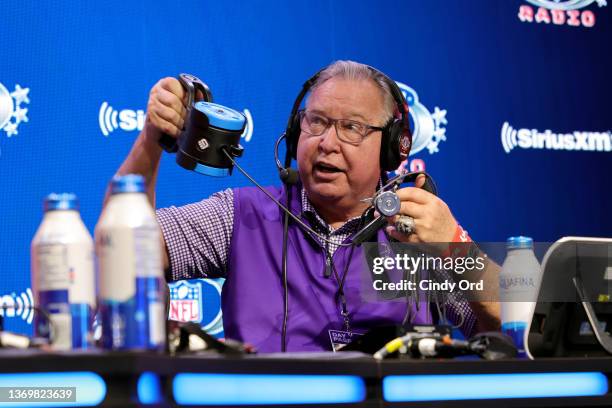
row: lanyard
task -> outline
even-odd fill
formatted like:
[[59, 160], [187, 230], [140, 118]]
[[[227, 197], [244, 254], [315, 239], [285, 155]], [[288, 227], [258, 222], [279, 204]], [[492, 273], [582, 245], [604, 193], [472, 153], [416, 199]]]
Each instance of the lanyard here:
[[350, 252], [346, 262], [342, 277], [340, 277], [338, 273], [329, 250], [329, 246], [326, 244], [326, 267], [330, 267], [333, 272], [335, 278], [338, 283], [338, 289], [336, 293], [336, 299], [340, 298], [341, 306], [340, 313], [343, 319], [346, 331], [351, 333], [351, 327], [349, 313], [347, 305], [346, 298], [344, 291], [344, 286], [348, 272], [350, 261], [352, 257], [355, 246], [351, 246]]
[[[356, 245], [354, 244], [350, 246], [350, 251], [345, 263], [345, 267], [341, 277], [339, 275], [335, 266], [335, 264], [329, 250], [329, 240], [325, 240], [325, 269], [324, 273], [325, 277], [330, 277], [332, 272], [338, 284], [338, 289], [336, 293], [336, 300], [340, 299], [341, 304], [340, 313], [344, 323], [345, 330], [350, 333], [352, 333], [351, 329], [351, 325], [346, 298], [344, 291], [344, 286], [348, 272], [350, 261], [352, 258], [353, 252]], [[367, 209], [361, 216], [358, 226], [358, 231], [363, 227], [367, 213]], [[328, 228], [328, 236], [330, 234]]]

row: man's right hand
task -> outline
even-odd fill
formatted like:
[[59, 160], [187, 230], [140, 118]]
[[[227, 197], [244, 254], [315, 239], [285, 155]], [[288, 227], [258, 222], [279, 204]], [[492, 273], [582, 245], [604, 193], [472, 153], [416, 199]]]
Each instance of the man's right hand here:
[[187, 112], [185, 105], [186, 97], [186, 92], [178, 80], [172, 77], [167, 77], [158, 81], [152, 88], [149, 95], [145, 125], [145, 137], [147, 143], [153, 143], [157, 144], [162, 134], [164, 133], [177, 138], [182, 131]]

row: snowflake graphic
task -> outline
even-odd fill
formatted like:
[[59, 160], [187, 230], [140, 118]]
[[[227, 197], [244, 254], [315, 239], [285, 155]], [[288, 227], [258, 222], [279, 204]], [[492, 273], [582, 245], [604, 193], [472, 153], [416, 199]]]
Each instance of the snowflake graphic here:
[[24, 122], [28, 123], [28, 116], [27, 118], [28, 109], [23, 107], [22, 104], [29, 104], [30, 102], [28, 95], [29, 91], [29, 88], [23, 88], [18, 84], [15, 85], [15, 90], [9, 94], [4, 86], [0, 83], [0, 130], [4, 130], [8, 138], [18, 134], [18, 126]]
[[448, 123], [446, 118], [447, 110], [443, 109], [439, 109], [436, 105], [434, 112], [431, 116], [434, 122], [434, 131], [428, 144], [427, 143], [427, 148], [430, 154], [436, 153], [439, 151], [438, 146], [439, 143], [446, 140], [446, 128], [442, 127]]

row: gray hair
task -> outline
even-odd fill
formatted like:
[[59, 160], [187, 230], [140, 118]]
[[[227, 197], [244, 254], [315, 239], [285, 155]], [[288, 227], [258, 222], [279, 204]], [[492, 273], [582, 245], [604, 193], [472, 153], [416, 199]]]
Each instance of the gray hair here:
[[371, 80], [381, 91], [384, 102], [384, 123], [386, 124], [393, 117], [397, 107], [386, 78], [379, 72], [364, 64], [348, 60], [340, 60], [334, 62], [330, 65], [320, 72], [319, 76], [312, 87], [312, 91], [328, 80], [336, 77], [354, 81], [365, 80]]

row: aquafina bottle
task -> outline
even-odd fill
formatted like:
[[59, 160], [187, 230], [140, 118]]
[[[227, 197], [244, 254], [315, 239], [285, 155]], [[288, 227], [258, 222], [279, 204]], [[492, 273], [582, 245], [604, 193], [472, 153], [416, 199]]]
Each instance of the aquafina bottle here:
[[511, 336], [518, 350], [518, 356], [523, 358], [527, 357], [526, 349], [527, 337], [527, 329], [532, 319], [538, 294], [540, 275], [540, 266], [534, 254], [532, 238], [521, 236], [507, 238], [507, 255], [500, 273], [500, 291], [502, 332]]

